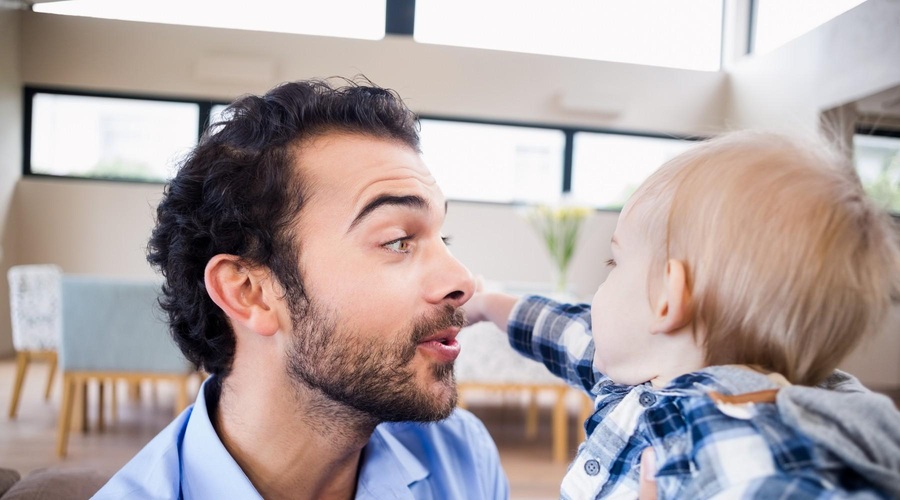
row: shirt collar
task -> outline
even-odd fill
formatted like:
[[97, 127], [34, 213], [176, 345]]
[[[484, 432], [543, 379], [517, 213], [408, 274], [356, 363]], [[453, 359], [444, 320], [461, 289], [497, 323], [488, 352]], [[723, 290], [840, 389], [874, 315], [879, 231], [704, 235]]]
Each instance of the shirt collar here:
[[209, 409], [217, 406], [220, 387], [218, 379], [214, 376], [207, 379], [202, 385], [185, 430], [185, 434], [182, 447], [182, 492], [185, 499], [198, 498], [237, 498], [248, 499], [261, 498], [248, 478], [223, 445], [212, 424]]
[[428, 477], [429, 472], [419, 459], [395, 437], [385, 429], [385, 423], [377, 427], [365, 448], [357, 487], [356, 499], [379, 498], [414, 498], [409, 487], [416, 483]]
[[[198, 498], [261, 498], [249, 479], [225, 448], [212, 425], [209, 409], [217, 407], [220, 388], [218, 379], [214, 376], [206, 380], [201, 387], [185, 430], [182, 451], [182, 492], [185, 499]], [[409, 486], [428, 477], [429, 473], [425, 466], [394, 436], [382, 425], [378, 425], [364, 450], [357, 486], [356, 499], [413, 498]]]
[[592, 391], [596, 395], [610, 396], [615, 395], [623, 397], [637, 387], [661, 396], [693, 396], [704, 395], [710, 390], [722, 391], [728, 394], [739, 394], [781, 387], [778, 376], [762, 373], [750, 367], [742, 365], [720, 365], [707, 367], [676, 377], [663, 388], [655, 388], [648, 382], [635, 386], [615, 383], [611, 379], [604, 377], [596, 383]]

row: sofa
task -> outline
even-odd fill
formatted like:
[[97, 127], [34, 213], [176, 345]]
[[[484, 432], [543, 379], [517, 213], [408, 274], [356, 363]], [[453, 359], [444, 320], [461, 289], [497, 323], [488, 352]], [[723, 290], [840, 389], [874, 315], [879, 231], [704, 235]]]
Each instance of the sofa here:
[[23, 499], [46, 500], [73, 500], [88, 499], [95, 493], [107, 482], [109, 478], [95, 471], [82, 468], [48, 468], [35, 470], [23, 478], [16, 470], [0, 468], [0, 500], [16, 500]]

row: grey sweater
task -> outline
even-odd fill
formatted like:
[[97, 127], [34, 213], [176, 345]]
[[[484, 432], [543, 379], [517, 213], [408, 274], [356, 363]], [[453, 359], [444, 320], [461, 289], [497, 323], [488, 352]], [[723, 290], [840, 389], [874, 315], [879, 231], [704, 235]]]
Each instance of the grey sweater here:
[[848, 466], [893, 497], [900, 498], [900, 414], [892, 400], [885, 396], [869, 391], [854, 377], [844, 372], [837, 371], [818, 387], [790, 386], [779, 389], [776, 404], [780, 415], [785, 422], [837, 456]]

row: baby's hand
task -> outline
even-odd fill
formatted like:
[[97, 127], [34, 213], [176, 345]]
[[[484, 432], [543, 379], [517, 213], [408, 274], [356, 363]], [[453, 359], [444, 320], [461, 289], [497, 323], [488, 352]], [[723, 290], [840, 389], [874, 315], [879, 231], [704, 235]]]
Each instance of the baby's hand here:
[[484, 299], [485, 293], [479, 290], [474, 293], [470, 300], [464, 304], [463, 309], [466, 314], [467, 325], [471, 325], [483, 321], [487, 320], [485, 309]]

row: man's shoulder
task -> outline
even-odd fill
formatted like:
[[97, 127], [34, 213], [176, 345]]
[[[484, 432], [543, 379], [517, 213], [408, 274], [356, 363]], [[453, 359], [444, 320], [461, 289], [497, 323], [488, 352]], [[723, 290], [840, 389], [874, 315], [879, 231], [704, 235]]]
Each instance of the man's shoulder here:
[[181, 477], [180, 450], [187, 424], [193, 407], [189, 407], [158, 434], [120, 470], [107, 483], [93, 498], [97, 499], [144, 498], [179, 498]]

